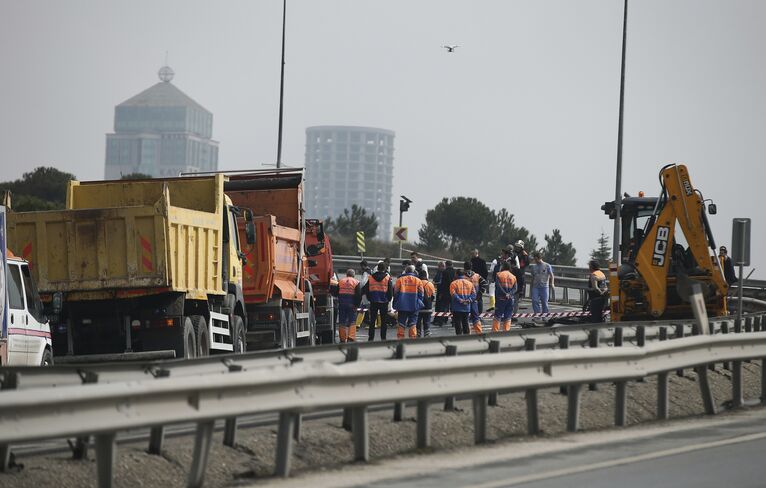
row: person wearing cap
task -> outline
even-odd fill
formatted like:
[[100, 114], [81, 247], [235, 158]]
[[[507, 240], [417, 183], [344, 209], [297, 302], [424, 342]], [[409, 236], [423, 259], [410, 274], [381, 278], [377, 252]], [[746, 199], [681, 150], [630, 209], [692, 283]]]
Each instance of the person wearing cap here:
[[588, 302], [588, 306], [591, 322], [604, 322], [604, 318], [603, 311], [607, 303], [608, 289], [608, 283], [605, 274], [600, 270], [600, 266], [597, 260], [590, 260], [589, 265], [590, 275], [589, 273]]
[[357, 309], [361, 301], [361, 288], [359, 282], [355, 277], [356, 272], [352, 269], [348, 269], [345, 277], [338, 281], [338, 286], [339, 318], [339, 338], [341, 343], [350, 342], [355, 342], [356, 338], [356, 326], [355, 321], [357, 313]]
[[532, 278], [531, 291], [531, 298], [534, 313], [545, 313], [549, 312], [548, 304], [549, 290], [554, 287], [554, 277], [551, 265], [543, 261], [542, 252], [538, 250], [533, 253], [534, 264], [530, 265], [530, 270]]
[[417, 338], [417, 332], [416, 327], [418, 315], [418, 311], [423, 308], [423, 286], [419, 278], [415, 273], [415, 267], [410, 264], [405, 267], [404, 272], [396, 281], [394, 288], [394, 307], [397, 311], [397, 338], [402, 340], [405, 336], [405, 329], [409, 338]]
[[456, 271], [456, 278], [450, 285], [451, 307], [456, 335], [467, 335], [470, 333], [469, 324], [469, 315], [471, 311], [472, 304], [475, 300], [476, 296], [473, 284], [469, 279], [467, 279], [463, 270]]
[[735, 271], [732, 259], [728, 255], [726, 246], [720, 246], [719, 250], [719, 254], [718, 258], [722, 268], [724, 275], [724, 277], [728, 284], [730, 285], [738, 281]]

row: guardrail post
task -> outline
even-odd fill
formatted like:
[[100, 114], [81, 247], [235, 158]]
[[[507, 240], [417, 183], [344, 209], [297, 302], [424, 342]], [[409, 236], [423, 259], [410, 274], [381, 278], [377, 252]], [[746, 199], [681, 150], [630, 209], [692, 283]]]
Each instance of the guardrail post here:
[[[589, 348], [597, 348], [599, 345], [599, 329], [593, 328], [588, 331], [588, 338]], [[595, 383], [590, 383], [588, 386], [589, 391], [597, 391], [599, 386]]]
[[613, 345], [615, 347], [622, 347], [623, 345], [624, 330], [623, 327], [617, 327], [614, 332]]
[[[344, 408], [342, 422], [342, 426], [345, 430], [350, 431], [352, 430], [352, 421], [351, 408]], [[346, 357], [345, 362], [353, 362], [358, 360], [359, 352], [358, 346], [354, 346], [350, 347], [347, 347], [345, 351], [346, 353]]]
[[354, 448], [354, 461], [369, 461], [369, 436], [368, 413], [366, 405], [352, 408], [352, 421], [353, 425], [352, 432]]
[[[234, 447], [236, 443], [237, 427], [238, 422], [237, 417], [229, 417], [225, 419], [223, 438], [223, 445], [230, 447]], [[242, 365], [233, 363], [227, 364], [229, 372], [239, 372], [243, 370]]]
[[[636, 329], [636, 345], [639, 347], [644, 347], [646, 342], [646, 329], [644, 325], [639, 325]], [[636, 382], [641, 383], [645, 383], [645, 378], [641, 377], [636, 380]]]
[[[675, 325], [675, 337], [676, 339], [683, 338], [685, 334], [685, 325], [683, 324], [679, 324]], [[676, 375], [679, 377], [684, 377], [684, 372], [683, 368], [681, 368], [676, 371]]]
[[[445, 398], [444, 409], [446, 411], [454, 411], [456, 407], [455, 406], [455, 396], [449, 396]], [[452, 357], [457, 356], [457, 345], [447, 345], [446, 348], [445, 355], [448, 357]]]
[[738, 318], [736, 318], [734, 322], [734, 332], [737, 333], [741, 333], [742, 331], [742, 321]]
[[482, 444], [486, 442], [487, 438], [487, 394], [478, 394], [473, 397], [474, 423], [474, 430], [475, 444]]
[[116, 445], [115, 440], [116, 434], [112, 431], [111, 433], [99, 434], [95, 436], [96, 463], [97, 465], [97, 483], [100, 488], [108, 488], [112, 486], [113, 476], [113, 469], [116, 456]]
[[[489, 348], [488, 353], [499, 353], [500, 349], [500, 341], [496, 340], [491, 340], [489, 343]], [[498, 392], [493, 392], [488, 394], [488, 406], [497, 406], [498, 402]]]
[[[615, 426], [626, 426], [627, 408], [627, 381], [617, 381], [615, 384]], [[614, 347], [623, 347], [624, 328], [622, 327], [617, 327], [614, 332]]]
[[707, 366], [703, 365], [694, 368], [697, 375], [700, 386], [700, 390], [702, 399], [706, 414], [713, 415], [716, 413], [715, 402], [709, 382]]
[[752, 332], [753, 330], [753, 320], [752, 316], [749, 316], [745, 318], [744, 328], [745, 332]]
[[[664, 371], [658, 374], [657, 387], [657, 418], [662, 420], [669, 419], [669, 402], [668, 381], [669, 372]], [[665, 326], [659, 328], [659, 340], [664, 341], [668, 339], [667, 330]]]
[[[404, 406], [404, 402], [397, 402], [394, 406], [394, 413], [393, 420], [396, 422], [402, 420], [403, 416]], [[405, 347], [404, 343], [399, 342], [396, 346], [395, 354], [394, 359], [400, 360], [404, 360], [406, 356], [405, 351]]]
[[[724, 334], [728, 334], [730, 331], [729, 325], [730, 325], [728, 321], [723, 321], [721, 324], [721, 333]], [[725, 370], [729, 370], [731, 369], [730, 362], [723, 362], [722, 365]]]
[[[528, 433], [530, 435], [536, 435], [540, 432], [539, 419], [538, 398], [536, 389], [527, 389], [526, 393]], [[536, 342], [535, 338], [527, 338], [525, 341], [525, 351], [534, 351], [536, 348]]]
[[430, 439], [431, 432], [429, 402], [426, 400], [421, 400], [417, 402], [417, 448], [422, 449], [430, 447], [431, 444]]
[[742, 386], [742, 368], [743, 364], [742, 361], [737, 360], [732, 362], [732, 407], [737, 408], [744, 405]]
[[294, 440], [293, 435], [293, 431], [295, 424], [295, 414], [292, 412], [280, 412], [279, 419], [277, 442], [276, 461], [275, 476], [288, 477], [290, 472], [293, 446]]
[[[14, 390], [18, 388], [19, 373], [15, 372], [7, 372], [2, 377], [2, 381], [0, 384], [0, 390]], [[6, 472], [9, 470], [11, 463], [11, 446], [8, 444], [2, 444], [0, 447], [0, 472]]]
[[[84, 436], [75, 438], [74, 443], [67, 439], [67, 441], [73, 454], [73, 459], [78, 460], [84, 460], [88, 458], [88, 454], [89, 436]], [[78, 371], [83, 384], [93, 384], [98, 382], [98, 374], [91, 371]]]
[[761, 359], [761, 395], [760, 397], [761, 403], [766, 403], [766, 358]]
[[[158, 426], [150, 428], [150, 434], [148, 450], [148, 454], [161, 455], [162, 446], [164, 441], [165, 426]], [[162, 368], [155, 368], [150, 371], [154, 378], [166, 378], [170, 376], [170, 370]]]
[[295, 416], [295, 425], [293, 435], [293, 437], [296, 442], [300, 442], [301, 438], [302, 422], [302, 414], [298, 413]]
[[753, 318], [753, 331], [756, 332], [761, 331], [761, 329], [762, 319], [760, 313], [759, 315], [755, 315]]
[[567, 422], [567, 431], [572, 432], [576, 432], [579, 427], [580, 394], [582, 384], [573, 384], [568, 386], [568, 399]]
[[192, 461], [189, 473], [187, 485], [190, 488], [199, 488], [203, 486], [204, 476], [211, 446], [214, 427], [214, 421], [206, 421], [198, 423], [195, 435], [195, 441]]
[[[559, 348], [563, 350], [568, 349], [570, 343], [570, 339], [569, 335], [563, 334], [559, 336]], [[560, 394], [565, 395], [567, 394], [567, 386], [560, 386]]]

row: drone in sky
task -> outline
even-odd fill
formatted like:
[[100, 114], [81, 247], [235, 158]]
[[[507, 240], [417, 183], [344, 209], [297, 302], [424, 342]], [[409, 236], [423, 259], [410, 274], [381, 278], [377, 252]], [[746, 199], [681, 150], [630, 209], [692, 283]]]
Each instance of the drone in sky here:
[[443, 45], [442, 47], [446, 49], [448, 53], [452, 53], [460, 46], [458, 45]]

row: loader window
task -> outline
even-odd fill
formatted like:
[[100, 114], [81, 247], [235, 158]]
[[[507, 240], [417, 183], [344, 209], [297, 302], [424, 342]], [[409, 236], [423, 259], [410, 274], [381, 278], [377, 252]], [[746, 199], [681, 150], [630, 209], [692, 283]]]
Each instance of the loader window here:
[[9, 308], [17, 310], [24, 310], [24, 301], [22, 291], [22, 287], [21, 278], [18, 266], [14, 265], [8, 265], [7, 267], [9, 279], [7, 280], [9, 303]]

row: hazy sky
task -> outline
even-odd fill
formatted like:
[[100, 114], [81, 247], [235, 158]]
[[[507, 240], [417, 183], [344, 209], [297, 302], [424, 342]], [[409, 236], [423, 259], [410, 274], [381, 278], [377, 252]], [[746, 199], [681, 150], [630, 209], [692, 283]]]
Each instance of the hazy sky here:
[[[415, 201], [405, 219], [414, 237], [427, 211], [445, 196], [474, 196], [493, 208], [508, 207], [540, 240], [555, 227], [577, 247], [579, 264], [583, 265], [601, 230], [611, 233], [612, 225], [599, 208], [614, 195], [622, 0], [536, 1], [288, 0], [284, 157], [286, 163], [303, 166], [307, 125], [365, 125], [395, 130], [394, 195], [405, 194]], [[281, 1], [114, 1], [0, 0], [0, 180], [14, 179], [37, 165], [53, 165], [84, 180], [104, 177], [105, 133], [113, 131], [113, 107], [155, 83], [167, 50], [175, 84], [214, 114], [213, 137], [220, 141], [220, 169], [259, 168], [275, 159], [278, 108]], [[665, 162], [684, 162], [689, 166], [693, 184], [718, 203], [719, 214], [711, 219], [719, 243], [730, 243], [732, 217], [753, 217], [754, 242], [766, 241], [761, 193], [766, 175], [763, 164], [766, 105], [763, 49], [766, 44], [766, 1], [632, 0], [629, 9], [623, 190], [658, 193], [657, 173]], [[766, 257], [754, 243], [756, 276], [766, 276]], [[452, 55], [439, 48], [444, 42], [462, 46]]]

